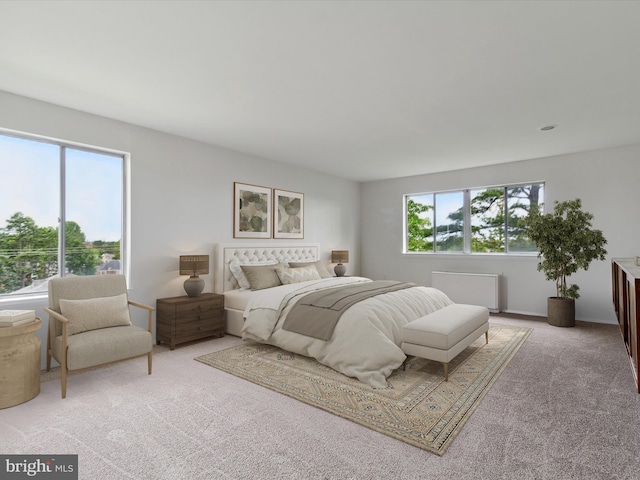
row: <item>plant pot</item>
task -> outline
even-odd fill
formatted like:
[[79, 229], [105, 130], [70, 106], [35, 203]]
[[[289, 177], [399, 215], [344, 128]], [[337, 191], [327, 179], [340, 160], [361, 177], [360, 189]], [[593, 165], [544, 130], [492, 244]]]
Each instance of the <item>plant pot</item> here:
[[555, 297], [548, 297], [548, 315], [547, 320], [550, 325], [562, 327], [571, 327], [575, 326], [575, 299]]

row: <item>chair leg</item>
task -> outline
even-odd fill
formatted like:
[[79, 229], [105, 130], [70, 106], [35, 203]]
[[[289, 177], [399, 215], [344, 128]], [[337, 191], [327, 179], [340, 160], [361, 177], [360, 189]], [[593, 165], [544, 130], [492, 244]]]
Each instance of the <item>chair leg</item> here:
[[50, 328], [48, 325], [47, 332], [47, 337], [46, 358], [46, 371], [50, 371], [51, 365], [51, 337]]
[[67, 382], [67, 377], [68, 371], [67, 373], [66, 365], [62, 366], [61, 367], [61, 389], [62, 399], [66, 398]]
[[148, 355], [148, 374], [151, 375], [152, 373], [152, 350]]

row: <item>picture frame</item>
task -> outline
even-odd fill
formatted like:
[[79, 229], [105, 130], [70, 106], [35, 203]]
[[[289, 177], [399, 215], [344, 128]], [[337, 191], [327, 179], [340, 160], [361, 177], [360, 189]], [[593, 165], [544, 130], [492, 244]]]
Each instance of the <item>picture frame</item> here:
[[278, 189], [274, 189], [273, 209], [274, 221], [274, 238], [283, 239], [300, 239], [304, 238], [304, 194], [302, 193]]
[[271, 238], [272, 234], [272, 188], [242, 183], [238, 182], [234, 182], [234, 232], [233, 234], [234, 238]]

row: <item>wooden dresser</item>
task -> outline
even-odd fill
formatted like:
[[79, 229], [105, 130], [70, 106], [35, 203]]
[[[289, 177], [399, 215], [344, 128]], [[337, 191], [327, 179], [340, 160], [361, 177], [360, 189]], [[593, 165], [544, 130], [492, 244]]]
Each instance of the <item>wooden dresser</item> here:
[[205, 293], [197, 297], [184, 296], [158, 299], [156, 306], [156, 340], [158, 344], [164, 342], [169, 344], [171, 350], [175, 350], [175, 345], [216, 335], [223, 336], [225, 328], [224, 315], [224, 297], [218, 294], [210, 293]]
[[636, 265], [634, 259], [612, 259], [612, 291], [615, 310], [629, 358], [634, 379], [638, 393], [640, 392], [639, 370], [640, 344], [640, 266]]

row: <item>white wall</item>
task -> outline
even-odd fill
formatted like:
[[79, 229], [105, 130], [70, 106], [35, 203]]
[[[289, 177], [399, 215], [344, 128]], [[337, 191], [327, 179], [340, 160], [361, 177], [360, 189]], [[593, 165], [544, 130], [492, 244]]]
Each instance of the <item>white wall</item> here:
[[[157, 298], [184, 295], [182, 284], [185, 278], [178, 275], [178, 256], [184, 253], [213, 254], [214, 244], [222, 242], [257, 243], [320, 243], [323, 258], [329, 258], [330, 249], [349, 249], [354, 259], [347, 265], [348, 273], [359, 272], [359, 224], [360, 200], [358, 183], [224, 149], [198, 142], [34, 100], [0, 91], [0, 127], [76, 142], [131, 152], [131, 206], [131, 278], [129, 283], [131, 299], [154, 306]], [[304, 240], [234, 240], [233, 235], [233, 181], [304, 192], [305, 236]], [[45, 298], [20, 302], [1, 302], [0, 309], [24, 308], [35, 309], [46, 325], [46, 317], [41, 309], [47, 304]], [[213, 292], [213, 269], [210, 274], [203, 277], [206, 283], [205, 292]], [[46, 333], [44, 325], [39, 334], [45, 351]], [[144, 325], [144, 314], [134, 317], [135, 324]]]
[[546, 297], [555, 295], [555, 284], [545, 280], [543, 273], [537, 271], [537, 257], [488, 255], [402, 255], [403, 227], [403, 194], [538, 181], [546, 182], [545, 202], [547, 210], [551, 209], [554, 201], [581, 198], [585, 210], [594, 214], [593, 226], [602, 230], [607, 240], [608, 260], [601, 262], [594, 262], [587, 272], [579, 272], [570, 279], [580, 286], [581, 298], [576, 301], [576, 319], [607, 323], [615, 323], [611, 292], [610, 258], [640, 256], [640, 187], [640, 144], [492, 166], [362, 184], [361, 255], [362, 275], [374, 278], [392, 278], [430, 285], [431, 271], [445, 271], [483, 273], [498, 273], [503, 275], [503, 309], [509, 312], [546, 316]]

